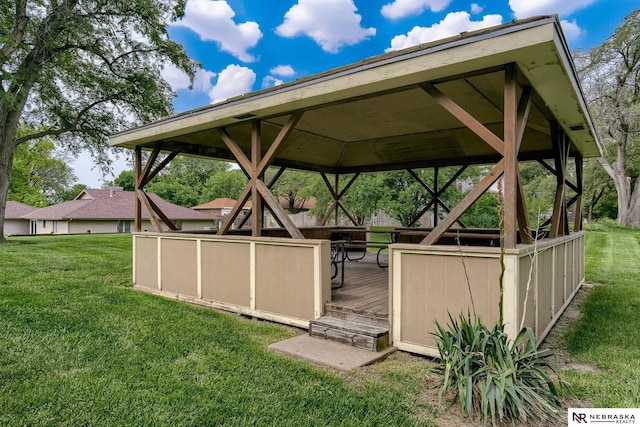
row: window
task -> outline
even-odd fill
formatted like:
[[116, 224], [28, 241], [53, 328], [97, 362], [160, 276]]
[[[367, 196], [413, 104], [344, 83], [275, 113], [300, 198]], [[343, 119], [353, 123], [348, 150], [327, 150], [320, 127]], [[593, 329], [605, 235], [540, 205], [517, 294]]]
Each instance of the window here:
[[129, 220], [118, 220], [117, 227], [117, 232], [120, 233], [129, 233], [131, 230], [131, 221]]

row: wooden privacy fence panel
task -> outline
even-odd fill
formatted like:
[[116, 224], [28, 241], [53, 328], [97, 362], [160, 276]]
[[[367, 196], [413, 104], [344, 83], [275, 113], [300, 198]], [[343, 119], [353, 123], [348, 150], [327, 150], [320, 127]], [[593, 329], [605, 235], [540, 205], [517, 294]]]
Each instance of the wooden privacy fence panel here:
[[[396, 244], [390, 246], [390, 256], [392, 344], [402, 350], [433, 356], [439, 356], [432, 334], [435, 330], [435, 320], [444, 325], [449, 323], [448, 312], [455, 318], [461, 313], [473, 312], [473, 306], [486, 324], [491, 325], [498, 320], [500, 261], [500, 252], [499, 248], [449, 247], [445, 246], [417, 247], [413, 245]], [[584, 281], [584, 234], [580, 232], [534, 245], [520, 245], [515, 249], [505, 251], [504, 258], [504, 298], [503, 313], [506, 331], [513, 339], [517, 334], [524, 316], [524, 326], [530, 326], [535, 332], [539, 342], [544, 338]], [[470, 292], [473, 298], [472, 307]]]
[[324, 303], [331, 300], [330, 242], [325, 240], [297, 240], [285, 238], [180, 235], [176, 236], [154, 233], [134, 233], [133, 279], [137, 288], [171, 297], [225, 310], [300, 327], [308, 327], [308, 321], [321, 316], [324, 311]]

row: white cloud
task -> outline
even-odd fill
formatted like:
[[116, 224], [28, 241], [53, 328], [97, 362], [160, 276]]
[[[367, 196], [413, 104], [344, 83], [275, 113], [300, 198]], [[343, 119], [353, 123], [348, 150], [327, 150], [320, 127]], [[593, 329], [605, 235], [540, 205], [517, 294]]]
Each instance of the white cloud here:
[[377, 33], [375, 28], [361, 28], [361, 15], [357, 14], [353, 0], [298, 0], [297, 4], [291, 7], [285, 15], [283, 23], [276, 28], [276, 34], [285, 37], [294, 37], [302, 35], [306, 35], [311, 38], [327, 52], [336, 53], [344, 46], [355, 44]]
[[256, 74], [249, 68], [235, 64], [231, 64], [219, 73], [216, 84], [210, 89], [209, 96], [212, 103], [214, 103], [225, 100], [229, 98], [251, 92], [256, 79]]
[[595, 2], [597, 0], [513, 0], [509, 0], [509, 5], [517, 19], [540, 15], [553, 14], [557, 14], [561, 16], [569, 15], [575, 11], [588, 6]]
[[263, 89], [280, 85], [284, 83], [284, 81], [273, 76], [269, 75], [264, 78], [262, 82], [262, 87]]
[[474, 14], [479, 14], [483, 12], [483, 8], [479, 5], [476, 3], [472, 3], [470, 7], [471, 13]]
[[434, 12], [438, 12], [443, 10], [450, 4], [451, 0], [394, 0], [393, 2], [384, 5], [381, 10], [381, 14], [385, 17], [393, 20], [420, 14], [427, 8]]
[[561, 20], [562, 29], [566, 39], [570, 41], [574, 41], [581, 37], [585, 31], [580, 28], [575, 20], [571, 22], [566, 20]]
[[[190, 83], [188, 75], [171, 63], [166, 63], [161, 73], [162, 77], [169, 83], [173, 91], [177, 92], [178, 90], [189, 89]], [[208, 92], [212, 87], [211, 79], [215, 77], [217, 73], [203, 69], [198, 69], [195, 73], [192, 90], [199, 92]]]
[[403, 49], [404, 48], [445, 38], [467, 31], [472, 31], [487, 27], [498, 25], [502, 23], [502, 19], [501, 15], [485, 15], [481, 21], [471, 21], [469, 12], [454, 12], [446, 15], [444, 19], [438, 23], [433, 24], [431, 27], [420, 27], [416, 26], [405, 35], [399, 35], [394, 37], [391, 41], [391, 47], [385, 50], [386, 52]]
[[250, 21], [238, 24], [233, 21], [235, 13], [226, 1], [200, 0], [188, 0], [183, 18], [172, 25], [188, 28], [200, 36], [202, 41], [214, 41], [218, 43], [222, 51], [226, 51], [242, 61], [250, 62], [256, 59], [246, 51], [255, 46], [263, 35], [256, 22]]
[[270, 73], [274, 75], [285, 77], [291, 77], [295, 75], [295, 72], [293, 68], [289, 65], [278, 65], [278, 66], [271, 68]]

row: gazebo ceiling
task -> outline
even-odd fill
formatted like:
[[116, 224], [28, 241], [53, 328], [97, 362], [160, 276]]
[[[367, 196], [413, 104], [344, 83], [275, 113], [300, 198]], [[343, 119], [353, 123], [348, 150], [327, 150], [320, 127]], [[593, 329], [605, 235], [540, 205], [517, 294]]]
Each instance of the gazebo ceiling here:
[[294, 111], [304, 112], [272, 164], [299, 169], [341, 173], [496, 162], [502, 157], [495, 150], [439, 104], [429, 92], [434, 87], [448, 97], [499, 138], [503, 139], [504, 64], [517, 64], [520, 96], [523, 87], [531, 85], [534, 94], [519, 155], [521, 160], [553, 157], [549, 121], [556, 120], [572, 141], [572, 151], [586, 157], [600, 156], [600, 145], [582, 94], [570, 56], [556, 17], [547, 16], [520, 21], [385, 55], [280, 86], [191, 111], [114, 135], [110, 143], [115, 146], [153, 148], [160, 144], [163, 151], [236, 161], [219, 133], [222, 128], [245, 153], [250, 153], [253, 122], [260, 120], [263, 152], [267, 150]]

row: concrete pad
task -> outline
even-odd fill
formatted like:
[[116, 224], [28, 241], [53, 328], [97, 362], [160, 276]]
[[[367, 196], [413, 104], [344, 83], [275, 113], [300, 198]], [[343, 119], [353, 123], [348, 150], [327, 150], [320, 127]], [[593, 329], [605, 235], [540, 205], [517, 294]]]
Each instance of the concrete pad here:
[[373, 352], [319, 338], [312, 337], [306, 334], [272, 344], [268, 348], [272, 351], [281, 353], [297, 359], [307, 360], [319, 365], [342, 371], [348, 371], [358, 367], [365, 366], [384, 359], [390, 354], [398, 350], [394, 347], [389, 347], [379, 352]]

